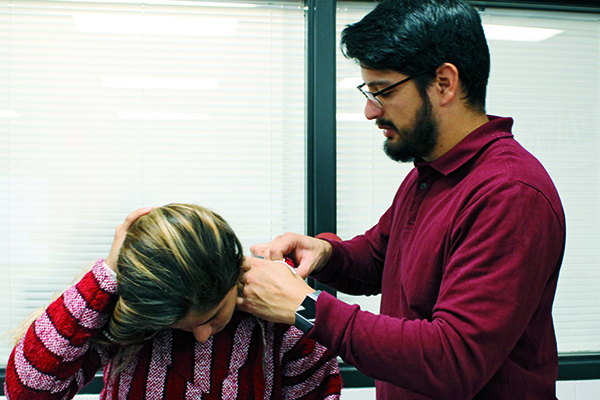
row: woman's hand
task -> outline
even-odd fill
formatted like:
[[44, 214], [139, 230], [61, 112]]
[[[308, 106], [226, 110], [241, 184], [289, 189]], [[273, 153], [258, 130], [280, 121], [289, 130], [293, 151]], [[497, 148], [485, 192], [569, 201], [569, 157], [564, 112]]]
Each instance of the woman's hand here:
[[136, 210], [127, 216], [124, 222], [117, 226], [113, 242], [108, 256], [105, 261], [106, 265], [114, 271], [116, 272], [117, 261], [120, 249], [125, 239], [127, 233], [132, 224], [140, 217], [147, 214], [151, 211], [153, 207], [147, 207]]

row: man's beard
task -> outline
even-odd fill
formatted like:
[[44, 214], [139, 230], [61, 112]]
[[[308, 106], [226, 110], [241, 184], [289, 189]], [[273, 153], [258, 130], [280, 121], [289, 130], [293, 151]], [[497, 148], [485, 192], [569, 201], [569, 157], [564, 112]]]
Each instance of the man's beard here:
[[383, 143], [384, 152], [393, 160], [401, 162], [411, 162], [417, 159], [424, 158], [431, 154], [437, 144], [437, 140], [439, 135], [439, 129], [438, 124], [432, 114], [432, 105], [428, 96], [422, 96], [422, 105], [417, 111], [415, 115], [415, 122], [412, 126], [399, 130], [391, 121], [383, 120], [377, 120], [377, 124], [383, 126], [387, 126], [394, 130], [398, 136], [396, 144], [388, 139]]

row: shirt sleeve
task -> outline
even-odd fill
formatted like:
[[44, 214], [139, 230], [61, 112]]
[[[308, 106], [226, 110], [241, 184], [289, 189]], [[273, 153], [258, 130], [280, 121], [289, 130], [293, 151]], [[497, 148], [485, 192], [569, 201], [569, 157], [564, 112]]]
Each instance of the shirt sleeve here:
[[316, 400], [339, 400], [341, 394], [342, 382], [336, 357], [323, 346], [310, 339], [305, 338], [302, 332], [294, 327], [290, 327], [284, 335], [282, 343], [281, 352], [283, 398], [287, 400], [297, 399]]
[[[548, 333], [552, 328], [551, 311], [564, 245], [564, 227], [544, 195], [533, 188], [519, 183], [508, 187], [499, 186], [473, 201], [456, 220], [452, 229], [449, 257], [441, 268], [443, 275], [431, 318], [413, 320], [374, 314], [360, 310], [358, 306], [347, 304], [323, 292], [318, 298], [315, 327], [306, 335], [322, 344], [367, 375], [413, 392], [434, 398], [471, 399], [498, 370], [513, 351], [521, 351], [528, 368], [536, 368], [536, 361], [525, 349], [545, 345], [531, 342], [537, 339], [550, 340]], [[343, 244], [336, 245], [335, 257], [352, 257]], [[335, 260], [340, 269], [349, 264], [348, 260]]]
[[311, 274], [312, 278], [338, 291], [353, 295], [375, 295], [381, 293], [381, 282], [385, 259], [385, 255], [389, 237], [389, 232], [392, 210], [391, 208], [380, 218], [379, 223], [365, 233], [343, 243], [335, 240], [325, 239], [332, 245], [332, 255], [326, 267], [315, 273]]
[[33, 399], [41, 400], [52, 399], [70, 399], [86, 384], [90, 382], [106, 360], [99, 354], [97, 345], [92, 345], [92, 339], [108, 321], [117, 298], [116, 280], [103, 267], [103, 260], [99, 260], [90, 271], [76, 284], [63, 293], [57, 300], [50, 304], [43, 314], [35, 320], [13, 350], [7, 364], [5, 383], [5, 393], [10, 400]]

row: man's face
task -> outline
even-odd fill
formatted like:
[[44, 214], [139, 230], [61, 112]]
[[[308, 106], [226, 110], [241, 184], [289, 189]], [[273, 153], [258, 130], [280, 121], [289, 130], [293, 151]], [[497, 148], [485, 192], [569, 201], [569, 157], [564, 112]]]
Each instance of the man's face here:
[[[393, 160], [403, 162], [409, 162], [417, 158], [427, 158], [436, 147], [439, 130], [437, 122], [433, 115], [431, 102], [428, 96], [421, 96], [412, 80], [378, 96], [383, 107], [378, 108], [374, 103], [368, 100], [365, 109], [365, 116], [370, 120], [375, 120], [378, 127], [382, 129], [385, 137], [384, 148], [385, 153]], [[362, 76], [368, 87], [368, 91], [375, 92], [406, 78], [408, 76], [392, 71], [379, 71], [362, 69]]]

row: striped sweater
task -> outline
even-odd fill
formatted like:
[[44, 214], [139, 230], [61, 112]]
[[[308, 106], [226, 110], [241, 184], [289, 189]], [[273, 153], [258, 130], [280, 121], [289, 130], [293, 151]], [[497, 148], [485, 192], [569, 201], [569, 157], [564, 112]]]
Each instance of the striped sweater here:
[[92, 339], [106, 323], [117, 299], [116, 283], [99, 260], [88, 274], [50, 305], [44, 314], [34, 322], [12, 352], [6, 369], [5, 392], [8, 400], [22, 400], [70, 399], [94, 378], [97, 371], [104, 367], [104, 387], [99, 400], [221, 399], [340, 399], [341, 381], [336, 358], [322, 346], [306, 338], [294, 327], [266, 322], [246, 314], [236, 313], [225, 329], [205, 342], [197, 342], [191, 333], [178, 330], [159, 331], [141, 345], [141, 349], [129, 356], [125, 369], [115, 370], [127, 355], [117, 356], [117, 348], [92, 343]]

